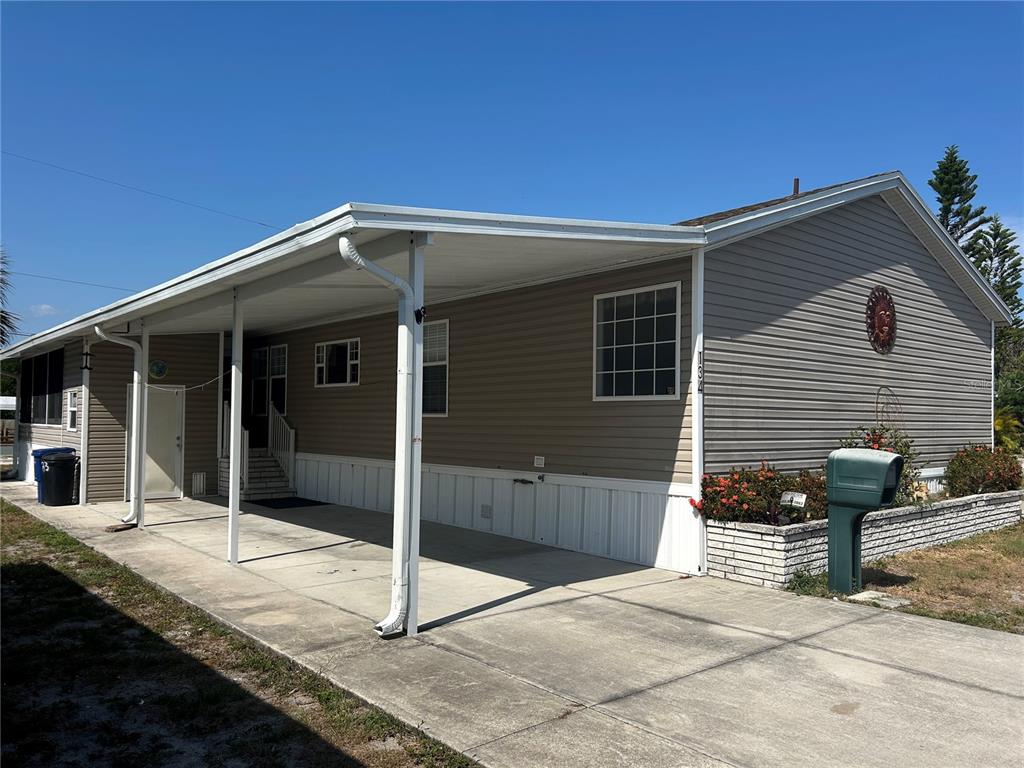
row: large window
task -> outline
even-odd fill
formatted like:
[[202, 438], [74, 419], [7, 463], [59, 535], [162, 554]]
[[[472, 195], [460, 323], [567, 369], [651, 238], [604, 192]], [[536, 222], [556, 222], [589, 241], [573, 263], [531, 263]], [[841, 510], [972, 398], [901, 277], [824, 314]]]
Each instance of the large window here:
[[428, 416], [446, 416], [448, 411], [448, 346], [449, 329], [448, 320], [424, 323], [423, 342], [423, 415]]
[[23, 360], [21, 370], [21, 421], [25, 423], [46, 424], [61, 424], [63, 394], [64, 360], [64, 350], [63, 348]]
[[324, 342], [316, 344], [315, 353], [315, 386], [319, 387], [338, 386], [353, 386], [359, 384], [360, 340], [356, 338], [343, 340]]
[[598, 400], [621, 399], [679, 399], [679, 367], [680, 283], [672, 283], [595, 296], [594, 305], [594, 398]]

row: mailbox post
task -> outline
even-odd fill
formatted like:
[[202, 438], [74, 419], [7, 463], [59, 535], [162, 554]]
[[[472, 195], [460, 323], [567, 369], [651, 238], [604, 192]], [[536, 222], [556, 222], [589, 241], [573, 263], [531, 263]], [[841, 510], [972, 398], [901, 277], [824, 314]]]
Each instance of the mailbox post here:
[[903, 468], [903, 458], [898, 454], [868, 449], [851, 448], [832, 451], [827, 460], [828, 531], [828, 582], [830, 590], [846, 594], [859, 591], [861, 587], [861, 534], [863, 518], [868, 512], [893, 504]]

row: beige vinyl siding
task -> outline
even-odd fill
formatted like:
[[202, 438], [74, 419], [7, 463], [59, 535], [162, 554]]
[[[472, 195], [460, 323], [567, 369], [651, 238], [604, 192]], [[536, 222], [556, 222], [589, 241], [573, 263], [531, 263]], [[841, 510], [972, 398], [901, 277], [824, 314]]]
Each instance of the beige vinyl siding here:
[[[943, 466], [956, 448], [970, 441], [990, 441], [990, 324], [881, 197], [873, 197], [707, 252], [705, 271], [705, 457], [708, 471], [723, 471], [734, 465], [753, 465], [764, 457], [786, 469], [820, 467], [843, 435], [861, 423], [874, 423], [880, 386], [894, 392], [903, 421], [921, 453], [922, 465]], [[865, 328], [865, 305], [874, 285], [886, 286], [895, 300], [898, 336], [892, 352], [884, 356], [871, 349]]]
[[[120, 500], [124, 498], [125, 448], [125, 432], [130, 404], [128, 392], [132, 377], [132, 351], [124, 346], [105, 342], [92, 345], [92, 370], [90, 376], [89, 501]], [[219, 383], [214, 381], [203, 388], [188, 390], [185, 395], [185, 420], [183, 490], [186, 496], [192, 495], [191, 476], [194, 471], [207, 472], [207, 487], [216, 482], [217, 462], [217, 396]], [[191, 334], [185, 335], [152, 336], [150, 340], [150, 360], [163, 359], [168, 365], [165, 379], [149, 379], [149, 384], [155, 386], [183, 385], [190, 388], [211, 381], [217, 376], [219, 340], [217, 334]]]
[[[533, 456], [545, 456], [544, 472], [662, 481], [690, 482], [690, 414], [685, 400], [593, 402], [594, 295], [676, 281], [681, 282], [680, 390], [686, 392], [690, 365], [690, 259], [677, 259], [427, 307], [427, 321], [449, 320], [448, 416], [424, 418], [424, 462], [437, 464], [533, 471]], [[301, 452], [391, 459], [394, 449], [396, 317], [387, 315], [276, 334], [266, 340], [272, 344], [288, 344], [288, 420], [297, 431], [297, 449]], [[314, 388], [314, 350], [316, 342], [360, 337], [360, 384], [356, 387]]]
[[125, 434], [128, 407], [127, 386], [132, 380], [132, 351], [126, 347], [107, 342], [91, 344], [90, 398], [89, 432], [87, 437], [89, 444], [89, 455], [87, 485], [87, 497], [90, 502], [124, 500], [125, 448]]
[[[73, 447], [78, 450], [81, 444], [81, 416], [82, 412], [81, 389], [82, 378], [81, 373], [81, 362], [82, 344], [81, 340], [68, 341], [64, 346], [64, 361], [61, 424], [20, 424], [19, 438], [36, 446], [57, 447]], [[68, 431], [67, 426], [69, 395], [73, 391], [79, 392], [79, 429], [75, 431]], [[17, 413], [20, 418], [20, 408]]]

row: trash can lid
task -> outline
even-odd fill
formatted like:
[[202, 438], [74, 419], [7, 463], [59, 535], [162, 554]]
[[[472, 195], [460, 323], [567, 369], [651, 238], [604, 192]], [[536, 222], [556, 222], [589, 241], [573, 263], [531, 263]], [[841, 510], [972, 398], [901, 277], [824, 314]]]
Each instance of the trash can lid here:
[[51, 447], [49, 448], [42, 448], [32, 450], [32, 457], [38, 458], [50, 454], [75, 454], [75, 448], [71, 447]]
[[72, 453], [63, 452], [61, 453], [53, 453], [42, 456], [42, 463], [47, 464], [70, 462], [75, 462], [79, 461], [79, 457]]

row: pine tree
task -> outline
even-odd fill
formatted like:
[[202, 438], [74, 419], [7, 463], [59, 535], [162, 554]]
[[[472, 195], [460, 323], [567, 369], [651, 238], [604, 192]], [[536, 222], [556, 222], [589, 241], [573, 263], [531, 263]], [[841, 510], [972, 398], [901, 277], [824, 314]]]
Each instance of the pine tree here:
[[977, 176], [970, 173], [968, 162], [959, 156], [959, 151], [956, 145], [947, 146], [944, 157], [938, 163], [928, 184], [936, 192], [939, 205], [938, 217], [941, 224], [966, 253], [973, 257], [979, 237], [979, 229], [990, 222], [991, 218], [985, 215], [986, 206], [973, 207], [971, 203], [977, 192]]
[[1020, 327], [1023, 321], [1024, 304], [1019, 295], [1024, 279], [1024, 268], [1014, 232], [1003, 225], [997, 214], [992, 219], [988, 227], [978, 232], [971, 255], [975, 265], [986, 278], [1016, 317], [1014, 324]]

